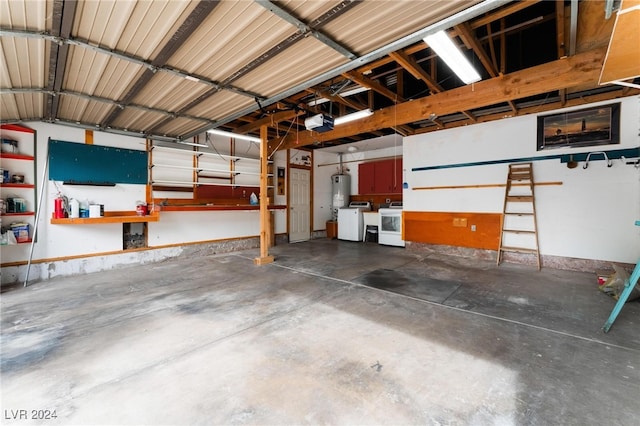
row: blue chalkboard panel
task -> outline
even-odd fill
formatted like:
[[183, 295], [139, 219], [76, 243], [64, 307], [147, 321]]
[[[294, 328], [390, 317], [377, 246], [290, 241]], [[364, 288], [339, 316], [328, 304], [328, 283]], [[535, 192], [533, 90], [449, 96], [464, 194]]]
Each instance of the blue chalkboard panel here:
[[147, 184], [148, 175], [147, 170], [147, 163], [148, 153], [144, 151], [85, 144], [55, 140], [49, 139], [49, 179], [69, 183], [91, 185], [110, 185], [118, 183], [139, 184]]

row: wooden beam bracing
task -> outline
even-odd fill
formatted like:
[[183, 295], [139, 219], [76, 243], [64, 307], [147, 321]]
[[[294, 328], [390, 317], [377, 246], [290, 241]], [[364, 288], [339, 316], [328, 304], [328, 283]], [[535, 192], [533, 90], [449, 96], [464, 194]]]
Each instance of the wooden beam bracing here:
[[351, 71], [342, 75], [345, 76], [343, 77], [350, 79], [364, 87], [367, 87], [376, 92], [390, 99], [395, 102], [404, 102], [404, 99], [399, 97], [396, 93], [390, 90], [378, 82], [365, 76], [361, 73], [357, 71]]
[[260, 129], [264, 125], [271, 127], [275, 127], [279, 122], [293, 119], [295, 117], [304, 114], [304, 110], [293, 111], [295, 110], [288, 110], [286, 111], [281, 111], [274, 113], [262, 118], [235, 129], [234, 130], [235, 133], [244, 134]]
[[400, 51], [390, 53], [389, 56], [396, 61], [399, 65], [410, 73], [415, 78], [424, 82], [432, 93], [442, 92], [443, 89], [412, 57]]
[[[628, 96], [630, 92], [622, 88], [615, 92], [610, 92], [594, 95], [589, 95], [567, 101], [563, 103], [559, 101], [545, 104], [543, 106], [537, 105], [519, 109], [517, 114], [506, 114], [503, 112], [482, 116], [477, 118], [478, 123], [488, 122], [520, 115], [532, 114], [555, 110], [565, 107], [579, 106], [584, 104], [610, 100], [616, 98]], [[465, 126], [469, 123], [465, 119], [459, 121], [446, 123], [447, 129]], [[420, 134], [432, 132], [439, 129], [425, 127], [415, 131], [414, 134]], [[640, 90], [636, 89], [629, 89], [636, 94], [640, 94]]]
[[[299, 134], [297, 138], [290, 136], [284, 138], [278, 150], [309, 145], [315, 142], [328, 141], [402, 124], [406, 124], [426, 119], [432, 114], [442, 116], [464, 110], [470, 110], [537, 95], [567, 87], [583, 85], [596, 85], [597, 83], [605, 51], [603, 47], [487, 80], [417, 99], [374, 111], [373, 115], [351, 123], [347, 123], [326, 133], [308, 132]], [[275, 141], [270, 141], [270, 150], [274, 150], [276, 145]]]
[[491, 77], [495, 77], [499, 74], [485, 51], [477, 40], [473, 32], [468, 23], [463, 23], [455, 27], [458, 31], [461, 38], [467, 47], [473, 50], [485, 69]]

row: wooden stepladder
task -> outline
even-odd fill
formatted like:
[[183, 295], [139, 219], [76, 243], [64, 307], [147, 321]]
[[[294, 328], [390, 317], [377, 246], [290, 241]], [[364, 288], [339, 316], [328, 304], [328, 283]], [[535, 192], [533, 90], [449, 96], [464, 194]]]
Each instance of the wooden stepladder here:
[[533, 167], [532, 163], [509, 164], [503, 208], [503, 213], [501, 217], [501, 230], [497, 262], [499, 266], [504, 252], [513, 252], [535, 254], [538, 270], [540, 270], [540, 258], [537, 231], [534, 186]]

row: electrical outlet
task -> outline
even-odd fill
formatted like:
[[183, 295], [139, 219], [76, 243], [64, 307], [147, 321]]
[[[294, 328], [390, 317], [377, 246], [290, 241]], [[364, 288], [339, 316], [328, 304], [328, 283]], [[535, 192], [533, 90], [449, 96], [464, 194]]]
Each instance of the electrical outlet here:
[[476, 231], [476, 226], [477, 225], [473, 224], [471, 226], [471, 231], [474, 232]]

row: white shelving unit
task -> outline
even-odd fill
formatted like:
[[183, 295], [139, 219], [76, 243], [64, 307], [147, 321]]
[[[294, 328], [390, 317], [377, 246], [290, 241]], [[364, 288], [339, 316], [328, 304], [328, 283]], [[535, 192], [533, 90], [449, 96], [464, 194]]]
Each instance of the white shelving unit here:
[[150, 164], [149, 180], [153, 191], [153, 198], [162, 198], [167, 197], [176, 198], [176, 194], [183, 194], [179, 198], [196, 198], [196, 188], [200, 186], [213, 186], [238, 188], [255, 188], [255, 192], [259, 191], [260, 179], [260, 158], [233, 155], [223, 152], [215, 152], [213, 149], [199, 146], [151, 142], [149, 147], [151, 159]]

